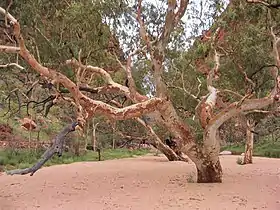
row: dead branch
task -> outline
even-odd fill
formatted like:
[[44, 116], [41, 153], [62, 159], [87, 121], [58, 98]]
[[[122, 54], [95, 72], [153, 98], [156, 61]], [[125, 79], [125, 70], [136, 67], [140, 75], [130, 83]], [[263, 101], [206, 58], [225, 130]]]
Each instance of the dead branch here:
[[[108, 73], [102, 69], [97, 67], [87, 66], [86, 67], [99, 74], [105, 79], [108, 84], [111, 84], [118, 88], [130, 97], [138, 101], [142, 101], [142, 103], [138, 103], [124, 108], [117, 108], [109, 105], [101, 101], [98, 101], [91, 99], [80, 92], [79, 87], [72, 81], [67, 77], [59, 72], [41, 65], [27, 49], [25, 45], [24, 40], [20, 31], [20, 25], [17, 20], [9, 14], [6, 16], [11, 20], [14, 27], [14, 33], [20, 48], [20, 54], [32, 68], [45, 77], [52, 80], [58, 84], [62, 84], [72, 94], [73, 100], [76, 105], [78, 116], [78, 120], [81, 126], [83, 126], [87, 118], [95, 114], [95, 112], [103, 114], [110, 118], [119, 119], [124, 119], [133, 118], [153, 111], [163, 104], [165, 103], [166, 99], [159, 98], [155, 98], [148, 100], [145, 101], [131, 95], [127, 87], [121, 85], [114, 82]], [[80, 66], [81, 64], [75, 60], [71, 60], [66, 63], [77, 65]], [[5, 10], [1, 7], [0, 13], [5, 14]]]
[[63, 148], [65, 140], [66, 135], [70, 133], [71, 132], [75, 131], [75, 129], [78, 125], [79, 124], [75, 122], [69, 125], [68, 125], [54, 138], [52, 146], [48, 148], [42, 156], [40, 160], [33, 166], [30, 168], [20, 169], [12, 170], [5, 172], [9, 175], [14, 175], [16, 174], [21, 175], [30, 174], [30, 176], [33, 176], [35, 172], [41, 168], [49, 159], [53, 157], [53, 155], [58, 154], [58, 156], [61, 156], [63, 152]]
[[[0, 52], [9, 53], [19, 53], [20, 52], [20, 48], [19, 47], [9, 46], [4, 45], [0, 45]], [[0, 8], [1, 10], [1, 6]]]
[[19, 68], [21, 70], [23, 70], [25, 68], [16, 63], [10, 63], [8, 64], [4, 64], [0, 65], [0, 68], [4, 68], [13, 67], [13, 66]]

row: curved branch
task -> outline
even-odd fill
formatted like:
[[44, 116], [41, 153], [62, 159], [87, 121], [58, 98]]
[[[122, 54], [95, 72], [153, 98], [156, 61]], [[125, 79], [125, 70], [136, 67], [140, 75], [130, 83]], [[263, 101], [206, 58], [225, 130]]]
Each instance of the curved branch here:
[[[138, 98], [132, 95], [127, 87], [126, 87], [114, 82], [109, 74], [101, 68], [90, 66], [85, 66], [81, 64], [75, 60], [68, 60], [65, 64], [71, 64], [79, 67], [83, 67], [101, 75], [105, 79], [107, 83], [117, 88], [129, 97], [135, 101], [142, 101], [142, 103], [135, 104], [128, 107], [122, 108], [117, 108], [109, 105], [101, 101], [98, 101], [91, 99], [80, 92], [79, 87], [72, 81], [67, 77], [59, 72], [45, 67], [41, 65], [27, 49], [25, 45], [24, 40], [20, 32], [20, 26], [15, 18], [8, 18], [11, 20], [14, 27], [14, 31], [15, 35], [20, 47], [20, 54], [26, 61], [31, 67], [43, 76], [53, 80], [57, 83], [61, 83], [66, 89], [68, 89], [74, 99], [74, 103], [75, 103], [78, 110], [78, 119], [82, 126], [85, 119], [97, 113], [102, 113], [109, 117], [116, 119], [124, 119], [133, 118], [153, 111], [165, 102], [165, 99], [156, 98], [148, 100], [146, 97], [142, 97], [141, 95]], [[10, 14], [6, 17], [12, 17]], [[5, 11], [3, 8], [0, 12]], [[138, 99], [141, 96], [143, 99]]]
[[87, 112], [90, 117], [96, 113], [102, 114], [110, 118], [116, 119], [117, 120], [121, 120], [133, 118], [141, 116], [141, 115], [149, 113], [154, 111], [163, 105], [166, 101], [165, 99], [157, 98], [153, 98], [143, 102], [138, 103], [122, 108], [117, 108], [107, 104], [101, 101], [97, 101], [89, 98], [85, 96], [84, 96], [80, 98], [80, 103]]
[[[117, 90], [123, 93], [130, 99], [135, 102], [139, 102], [144, 101], [148, 99], [147, 97], [140, 94], [135, 90], [136, 91], [129, 91], [131, 90], [127, 87], [114, 82], [109, 73], [104, 70], [104, 69], [97, 67], [92, 66], [90, 65], [86, 65], [80, 64], [77, 60], [73, 59], [70, 60], [67, 60], [66, 63], [67, 65], [71, 65], [77, 68], [78, 67], [80, 67], [84, 69], [84, 70], [88, 70], [101, 76], [106, 82], [106, 83], [110, 85], [111, 86], [104, 86], [107, 87], [107, 88]], [[82, 89], [85, 90], [85, 88]]]
[[239, 102], [235, 102], [230, 105], [224, 109], [211, 119], [208, 125], [210, 128], [210, 126], [214, 127], [213, 126], [217, 129], [226, 121], [232, 117], [237, 115], [243, 112], [254, 110], [258, 109], [259, 110], [268, 106], [275, 102], [275, 99], [270, 97], [265, 97], [267, 98], [255, 99], [248, 99], [244, 100], [242, 104], [239, 106], [238, 107]]
[[8, 63], [10, 64], [6, 64], [0, 65], [0, 68], [6, 68], [14, 66], [15, 67], [20, 68], [18, 69], [22, 70], [25, 68], [16, 63]]

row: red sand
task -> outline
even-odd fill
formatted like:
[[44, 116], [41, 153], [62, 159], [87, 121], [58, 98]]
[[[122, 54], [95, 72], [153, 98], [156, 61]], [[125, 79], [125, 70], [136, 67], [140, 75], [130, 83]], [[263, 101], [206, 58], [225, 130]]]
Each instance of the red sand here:
[[181, 162], [169, 162], [163, 157], [146, 156], [138, 158], [106, 161], [102, 162], [75, 163], [67, 165], [61, 165], [43, 168], [32, 177], [28, 176], [10, 176], [4, 175], [0, 176], [0, 210], [9, 210], [39, 209], [46, 210], [58, 209], [73, 210], [107, 210], [111, 209], [128, 210], [166, 210], [192, 210], [196, 209], [201, 210], [248, 210], [259, 209], [280, 210], [280, 159], [254, 158], [254, 164], [243, 166], [236, 164], [236, 156], [221, 156], [224, 173], [224, 179], [222, 184], [207, 184], [187, 183], [187, 180], [195, 180], [195, 170], [193, 165]]

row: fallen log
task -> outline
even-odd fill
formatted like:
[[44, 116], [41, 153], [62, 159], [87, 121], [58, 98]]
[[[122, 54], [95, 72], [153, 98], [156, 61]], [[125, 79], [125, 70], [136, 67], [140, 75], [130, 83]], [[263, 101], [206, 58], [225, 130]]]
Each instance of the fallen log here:
[[33, 176], [35, 172], [41, 168], [44, 164], [56, 154], [60, 157], [62, 155], [63, 149], [64, 144], [66, 135], [70, 133], [71, 132], [75, 131], [75, 129], [78, 124], [79, 123], [75, 122], [71, 124], [64, 127], [64, 129], [53, 139], [53, 143], [44, 153], [41, 158], [36, 164], [29, 168], [22, 169], [18, 169], [7, 171], [6, 174], [10, 175], [14, 175], [16, 174], [21, 175], [30, 174], [30, 176]]

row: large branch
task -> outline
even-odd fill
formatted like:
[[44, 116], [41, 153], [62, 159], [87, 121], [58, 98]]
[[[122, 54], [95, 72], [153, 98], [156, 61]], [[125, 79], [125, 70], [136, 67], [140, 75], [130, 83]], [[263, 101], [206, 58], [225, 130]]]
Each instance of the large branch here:
[[75, 129], [78, 124], [77, 123], [73, 123], [69, 125], [68, 125], [54, 138], [52, 146], [48, 148], [42, 156], [40, 160], [34, 165], [31, 168], [19, 169], [12, 170], [5, 172], [9, 175], [13, 175], [17, 174], [21, 175], [30, 174], [30, 176], [33, 176], [35, 172], [41, 168], [44, 164], [56, 154], [58, 154], [58, 156], [61, 156], [63, 151], [63, 148], [65, 140], [66, 135], [70, 133], [71, 132], [75, 131]]
[[[6, 10], [0, 7], [0, 13], [7, 16], [14, 28], [14, 33], [17, 40], [19, 44], [19, 53], [26, 61], [30, 66], [43, 76], [44, 76], [51, 79], [56, 81], [57, 82], [63, 84], [75, 97], [79, 91], [76, 85], [69, 79], [65, 76], [59, 73], [54, 70], [47, 68], [41, 65], [27, 49], [22, 35], [21, 36], [20, 26], [19, 22], [10, 14], [5, 12], [7, 11]], [[7, 48], [4, 48], [4, 52], [18, 52], [18, 47], [11, 47], [3, 46]], [[0, 48], [1, 50], [1, 45]]]
[[[20, 54], [32, 68], [43, 76], [54, 81], [63, 85], [67, 89], [68, 89], [74, 99], [74, 103], [77, 105], [78, 113], [82, 114], [81, 120], [90, 116], [92, 116], [96, 113], [106, 114], [105, 115], [111, 118], [118, 119], [125, 119], [137, 117], [144, 114], [154, 111], [159, 106], [164, 103], [165, 99], [155, 98], [148, 100], [145, 96], [145, 101], [136, 97], [132, 95], [128, 88], [119, 84], [114, 82], [111, 77], [107, 72], [100, 68], [91, 66], [85, 66], [81, 64], [75, 60], [69, 60], [65, 63], [74, 65], [88, 69], [100, 75], [104, 78], [107, 83], [124, 92], [128, 96], [137, 101], [143, 101], [142, 103], [138, 103], [124, 108], [116, 108], [105, 103], [101, 101], [98, 101], [91, 99], [80, 92], [79, 87], [72, 81], [64, 75], [52, 69], [47, 68], [41, 65], [27, 49], [24, 43], [24, 40], [20, 32], [20, 26], [15, 18], [10, 18], [14, 27], [14, 33], [19, 44], [20, 50]], [[0, 11], [6, 11], [2, 9]], [[8, 17], [12, 17], [9, 14]]]
[[167, 45], [171, 34], [173, 30], [177, 25], [180, 20], [184, 15], [186, 11], [187, 6], [189, 2], [188, 0], [182, 0], [180, 1], [180, 5], [178, 10], [176, 14], [175, 11], [177, 5], [177, 1], [175, 0], [168, 0], [168, 4], [167, 13], [166, 15], [165, 22], [162, 34], [161, 35], [159, 44], [160, 48], [163, 48], [160, 50], [164, 50], [165, 49]]
[[264, 97], [266, 98], [256, 99], [247, 99], [239, 106], [238, 104], [240, 103], [236, 102], [235, 102], [230, 105], [217, 114], [216, 116], [211, 119], [208, 126], [211, 126], [216, 128], [217, 129], [225, 122], [231, 118], [232, 117], [244, 112], [252, 110], [259, 110], [268, 106], [272, 104], [277, 101], [274, 98], [270, 97]]
[[146, 114], [152, 112], [156, 110], [163, 105], [166, 101], [165, 99], [157, 98], [153, 98], [143, 102], [134, 104], [123, 108], [117, 108], [109, 105], [101, 101], [97, 101], [89, 98], [85, 96], [84, 96], [80, 98], [80, 103], [87, 112], [89, 117], [94, 115], [96, 113], [102, 114], [108, 117], [113, 119], [120, 120], [128, 119], [138, 117], [144, 114]]
[[197, 109], [197, 114], [199, 117], [200, 123], [203, 129], [204, 128], [205, 128], [213, 116], [213, 110], [216, 104], [218, 95], [218, 90], [214, 87], [212, 83], [216, 73], [219, 69], [220, 63], [220, 55], [216, 52], [218, 51], [214, 50], [214, 54], [215, 66], [211, 70], [207, 76], [207, 82], [208, 96], [203, 99], [198, 105], [196, 111]]
[[178, 23], [184, 15], [186, 11], [188, 4], [189, 4], [189, 0], [181, 0], [180, 2], [180, 6], [177, 12], [176, 11], [175, 20], [175, 25], [179, 24]]

